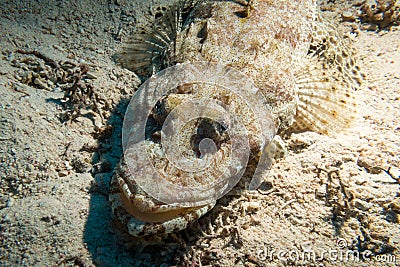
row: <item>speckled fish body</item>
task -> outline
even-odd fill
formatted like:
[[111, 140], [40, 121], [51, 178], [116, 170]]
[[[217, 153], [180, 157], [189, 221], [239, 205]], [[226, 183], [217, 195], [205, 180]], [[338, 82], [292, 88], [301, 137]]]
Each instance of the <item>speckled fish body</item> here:
[[206, 2], [198, 5], [192, 12], [183, 26], [183, 30], [177, 39], [178, 50], [174, 57], [175, 62], [198, 61], [207, 61], [216, 62], [236, 68], [252, 79], [257, 87], [263, 92], [268, 104], [276, 116], [277, 124], [280, 128], [284, 128], [291, 124], [294, 118], [297, 86], [295, 82], [295, 76], [307, 54], [310, 44], [310, 38], [316, 14], [316, 6], [314, 1], [290, 1], [277, 0], [273, 1], [260, 1], [246, 18], [245, 7], [233, 2]]
[[[261, 93], [261, 97], [270, 112], [276, 132], [312, 130], [324, 134], [331, 134], [347, 126], [353, 118], [355, 102], [352, 91], [360, 81], [359, 69], [354, 60], [353, 54], [346, 41], [330, 24], [321, 20], [315, 2], [310, 0], [298, 1], [271, 0], [269, 1], [255, 1], [254, 5], [239, 4], [233, 1], [182, 1], [155, 12], [154, 23], [135, 33], [121, 54], [120, 64], [144, 77], [180, 63], [213, 62], [237, 69], [252, 80]], [[169, 204], [153, 198], [135, 182], [135, 173], [130, 173], [123, 157], [115, 172], [111, 186], [110, 198], [114, 214], [127, 228], [131, 235], [140, 236], [172, 232], [186, 228], [188, 224], [203, 215], [214, 206], [215, 200], [198, 207], [184, 207], [174, 204]], [[164, 104], [183, 98], [176, 91], [165, 98]], [[250, 118], [246, 108], [238, 110], [249, 120], [245, 127], [257, 129], [251, 125], [254, 119]], [[268, 153], [260, 145], [257, 149], [251, 149], [254, 159], [260, 154]], [[156, 152], [160, 149], [155, 140], [151, 145]], [[163, 110], [174, 109], [164, 105]], [[157, 122], [157, 115], [153, 114], [153, 118]]]

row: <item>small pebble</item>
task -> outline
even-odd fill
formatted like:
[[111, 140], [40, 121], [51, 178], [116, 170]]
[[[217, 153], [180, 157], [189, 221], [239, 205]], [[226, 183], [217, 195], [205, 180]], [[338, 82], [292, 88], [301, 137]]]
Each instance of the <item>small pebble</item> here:
[[65, 49], [58, 45], [53, 45], [53, 49], [54, 48], [62, 52], [65, 52]]
[[97, 76], [90, 72], [89, 72], [86, 74], [87, 78], [92, 79], [97, 79]]
[[247, 210], [256, 210], [256, 211], [260, 209], [261, 207], [260, 202], [255, 201], [251, 201], [247, 203]]
[[354, 207], [355, 207], [360, 210], [365, 211], [369, 210], [373, 205], [372, 203], [369, 203], [365, 201], [359, 199], [355, 199], [353, 202]]
[[68, 176], [69, 172], [67, 170], [63, 170], [58, 172], [59, 177], [63, 177]]
[[54, 93], [58, 93], [62, 92], [62, 89], [61, 88], [57, 86], [57, 88], [56, 86], [53, 90]]
[[14, 200], [11, 196], [10, 198], [8, 198], [6, 206], [9, 208], [10, 207], [14, 204]]
[[26, 167], [26, 171], [32, 172], [34, 170], [34, 166], [31, 164], [27, 164]]
[[350, 11], [346, 11], [342, 13], [342, 17], [344, 21], [352, 22], [356, 20], [356, 16], [351, 12]]
[[315, 192], [316, 197], [320, 199], [323, 198], [325, 198], [326, 194], [326, 186], [327, 185], [323, 184], [317, 188]]
[[49, 90], [47, 89], [49, 89], [46, 83], [45, 83], [39, 78], [35, 78], [34, 83], [35, 84], [41, 89]]
[[69, 161], [65, 161], [64, 163], [67, 170], [72, 170], [72, 166], [70, 165]]
[[357, 165], [364, 168], [370, 173], [374, 174], [378, 174], [384, 170], [385, 169], [387, 169], [385, 158], [383, 155], [380, 155], [372, 153], [368, 151], [366, 151], [361, 153], [357, 161]]

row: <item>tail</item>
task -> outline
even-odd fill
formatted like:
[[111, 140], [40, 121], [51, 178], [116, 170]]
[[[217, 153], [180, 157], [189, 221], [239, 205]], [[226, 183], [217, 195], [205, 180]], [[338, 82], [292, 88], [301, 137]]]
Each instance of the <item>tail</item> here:
[[299, 101], [295, 121], [290, 130], [294, 132], [309, 130], [329, 135], [348, 127], [355, 117], [357, 102], [353, 92], [362, 84], [363, 76], [356, 62], [356, 57], [349, 43], [339, 34], [334, 25], [324, 22], [319, 17], [315, 23], [312, 35], [312, 39], [306, 61], [307, 63], [296, 76], [296, 82], [299, 89], [298, 93]]

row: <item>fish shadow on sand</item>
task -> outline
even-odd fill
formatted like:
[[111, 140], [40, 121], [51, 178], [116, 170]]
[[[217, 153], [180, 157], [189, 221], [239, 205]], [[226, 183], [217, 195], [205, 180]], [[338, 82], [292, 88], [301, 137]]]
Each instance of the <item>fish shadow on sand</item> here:
[[190, 231], [190, 234], [185, 230], [178, 233], [160, 237], [152, 237], [144, 239], [130, 236], [125, 229], [113, 215], [108, 197], [110, 188], [110, 183], [114, 169], [123, 153], [122, 146], [122, 136], [123, 118], [130, 99], [126, 99], [117, 104], [106, 123], [105, 128], [109, 130], [97, 136], [98, 143], [97, 150], [92, 159], [93, 170], [92, 171], [93, 181], [90, 191], [90, 202], [87, 220], [84, 228], [83, 241], [89, 252], [92, 258], [92, 262], [97, 266], [150, 266], [159, 265], [163, 263], [176, 265], [180, 262], [184, 261], [183, 256], [195, 241], [196, 234]]

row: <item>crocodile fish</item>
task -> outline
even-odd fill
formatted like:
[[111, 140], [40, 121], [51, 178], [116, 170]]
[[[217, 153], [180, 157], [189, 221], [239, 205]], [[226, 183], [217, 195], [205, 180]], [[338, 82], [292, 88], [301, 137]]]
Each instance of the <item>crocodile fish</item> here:
[[[335, 24], [322, 18], [315, 1], [311, 0], [291, 1], [286, 0], [234, 1], [192, 1], [179, 1], [167, 7], [159, 7], [154, 9], [150, 23], [136, 30], [120, 54], [119, 62], [122, 66], [135, 72], [141, 77], [146, 78], [171, 67], [198, 62], [216, 63], [236, 70], [252, 80], [263, 103], [268, 109], [270, 118], [273, 122], [276, 136], [293, 132], [312, 131], [322, 134], [331, 135], [349, 126], [354, 117], [356, 106], [354, 92], [362, 81], [362, 75], [349, 39], [339, 32]], [[115, 170], [111, 185], [110, 198], [114, 215], [125, 225], [131, 235], [142, 236], [165, 233], [181, 230], [207, 212], [215, 205], [216, 199], [194, 205], [181, 205], [177, 203], [168, 203], [155, 197], [135, 181], [135, 176], [140, 175], [131, 171], [123, 156]], [[185, 102], [189, 98], [210, 96], [223, 102], [227, 93], [221, 93], [224, 97], [216, 96], [214, 89], [194, 88], [178, 88], [160, 99], [150, 115], [153, 126], [161, 125], [174, 108]], [[187, 125], [187, 146], [191, 146], [194, 157], [199, 154], [193, 146], [197, 139], [192, 136], [193, 129], [200, 129], [202, 134], [219, 144], [216, 148], [222, 156], [230, 141], [226, 136], [226, 129], [219, 124], [205, 119]], [[252, 125], [254, 119], [248, 114], [248, 110], [239, 104], [240, 98], [232, 97], [229, 104], [236, 107], [247, 119], [243, 126], [252, 133], [257, 132]], [[250, 138], [250, 146], [251, 162], [259, 160], [261, 155], [269, 153], [257, 138]], [[154, 130], [145, 142], [150, 155], [158, 155], [162, 148], [158, 140], [160, 133]], [[168, 169], [166, 159], [161, 156], [149, 156], [150, 160], [161, 169]], [[173, 175], [179, 178], [182, 174], [173, 169], [164, 173], [164, 176]], [[223, 160], [218, 164], [225, 164]], [[243, 186], [243, 182], [236, 185]]]

